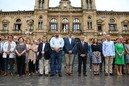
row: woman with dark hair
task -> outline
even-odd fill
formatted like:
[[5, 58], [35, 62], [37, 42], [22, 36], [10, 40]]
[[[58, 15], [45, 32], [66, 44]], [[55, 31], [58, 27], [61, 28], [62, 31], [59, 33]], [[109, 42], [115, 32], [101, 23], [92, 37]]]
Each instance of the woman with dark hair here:
[[124, 62], [124, 55], [125, 51], [124, 46], [120, 37], [119, 39], [118, 37], [117, 42], [115, 45], [115, 53], [116, 51], [115, 56], [115, 62], [117, 69], [116, 68], [117, 74], [118, 75], [122, 75], [122, 65], [126, 64]]
[[126, 54], [125, 54], [126, 56], [125, 61], [126, 61], [127, 71], [128, 76], [129, 74], [129, 39], [126, 40], [125, 48]]
[[101, 49], [99, 43], [98, 45], [98, 40], [97, 39], [93, 39], [93, 44], [91, 45], [92, 53], [92, 57], [93, 71], [94, 75], [99, 75], [100, 66], [101, 62]]
[[25, 58], [26, 52], [25, 54], [26, 50], [26, 46], [24, 42], [24, 39], [21, 37], [20, 36], [18, 40], [19, 44], [18, 43], [15, 50], [16, 54], [17, 68], [18, 77], [19, 76], [26, 74], [25, 73], [24, 68], [25, 70], [24, 66], [25, 68]]

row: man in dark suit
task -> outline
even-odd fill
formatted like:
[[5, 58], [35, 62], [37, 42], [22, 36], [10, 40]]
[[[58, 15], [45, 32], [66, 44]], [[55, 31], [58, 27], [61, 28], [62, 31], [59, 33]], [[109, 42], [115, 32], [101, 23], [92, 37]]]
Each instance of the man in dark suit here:
[[72, 70], [73, 66], [72, 68], [73, 65], [72, 65], [74, 57], [76, 47], [75, 43], [75, 39], [73, 38], [72, 37], [72, 33], [70, 32], [67, 38], [64, 39], [64, 49], [66, 64], [66, 74], [68, 74], [70, 76], [72, 74]]
[[[39, 52], [38, 59], [39, 59], [39, 75], [42, 76], [43, 74], [45, 74], [45, 76], [48, 76], [48, 73], [49, 73], [49, 59], [50, 59], [50, 51], [51, 51], [50, 44], [47, 42], [47, 37], [45, 37], [45, 36], [43, 37], [43, 42], [39, 44], [39, 46], [38, 46], [38, 52]], [[43, 73], [43, 71], [46, 71]], [[44, 70], [44, 69], [46, 69]]]
[[87, 59], [88, 47], [88, 43], [84, 42], [85, 37], [83, 36], [81, 36], [80, 39], [81, 41], [77, 44], [78, 58], [78, 63], [79, 61], [78, 66], [78, 76], [81, 76], [81, 67], [83, 63], [83, 75], [86, 76], [86, 65]]

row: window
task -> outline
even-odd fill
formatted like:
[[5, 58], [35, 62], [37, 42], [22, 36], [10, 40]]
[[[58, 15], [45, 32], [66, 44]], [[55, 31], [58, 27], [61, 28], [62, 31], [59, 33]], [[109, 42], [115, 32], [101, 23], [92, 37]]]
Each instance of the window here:
[[8, 24], [3, 24], [3, 30], [6, 31], [8, 30]]
[[5, 18], [2, 22], [2, 30], [6, 31], [9, 30], [9, 23], [11, 23], [7, 20]]
[[123, 30], [128, 30], [128, 25], [123, 25]]
[[17, 19], [15, 24], [14, 25], [14, 30], [21, 30], [21, 19]]
[[21, 24], [15, 24], [15, 30], [21, 30]]
[[79, 19], [75, 18], [77, 19], [74, 19], [73, 24], [73, 30], [76, 31], [80, 30], [80, 23]]
[[69, 23], [68, 19], [64, 18], [62, 21], [62, 30], [65, 31], [63, 32], [68, 31], [69, 27]]
[[102, 27], [101, 24], [98, 24], [98, 31], [102, 31]]
[[86, 0], [87, 8], [87, 9], [91, 9], [92, 7], [92, 1], [90, 0]]
[[92, 29], [92, 22], [90, 21], [86, 23], [88, 24], [87, 25], [88, 29]]
[[39, 0], [39, 8], [43, 8], [44, 0]]
[[16, 22], [21, 22], [21, 20], [19, 19], [17, 19]]
[[38, 22], [38, 29], [43, 29], [43, 22]]
[[57, 20], [54, 18], [50, 20], [50, 30], [57, 30]]
[[116, 30], [116, 24], [109, 24], [109, 30], [114, 31], [112, 30]]
[[28, 28], [30, 32], [31, 31], [33, 30], [33, 26], [31, 25], [30, 24]]
[[40, 14], [39, 19], [43, 19], [42, 14], [41, 16]]

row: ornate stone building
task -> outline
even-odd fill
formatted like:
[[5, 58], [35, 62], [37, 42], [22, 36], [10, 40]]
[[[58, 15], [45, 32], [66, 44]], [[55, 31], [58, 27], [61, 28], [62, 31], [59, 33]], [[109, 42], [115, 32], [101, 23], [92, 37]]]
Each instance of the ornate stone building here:
[[129, 12], [125, 12], [107, 11], [97, 11], [96, 8], [95, 0], [81, 0], [81, 7], [73, 7], [71, 4], [70, 0], [60, 0], [59, 5], [60, 6], [54, 7], [49, 7], [49, 0], [35, 0], [35, 6], [33, 11], [9, 11], [11, 12], [0, 11], [0, 34], [3, 35], [11, 34], [18, 35], [22, 35], [26, 37], [30, 36], [31, 37], [38, 38], [43, 36], [44, 35], [51, 37], [53, 32], [57, 30], [60, 32], [63, 37], [64, 37], [69, 33], [67, 32], [72, 31], [75, 37], [77, 37], [83, 34], [84, 35], [85, 35], [88, 40], [92, 38], [96, 37], [100, 38], [100, 36], [105, 36], [103, 35], [108, 34], [112, 35], [113, 38], [120, 36], [118, 35], [129, 36]]

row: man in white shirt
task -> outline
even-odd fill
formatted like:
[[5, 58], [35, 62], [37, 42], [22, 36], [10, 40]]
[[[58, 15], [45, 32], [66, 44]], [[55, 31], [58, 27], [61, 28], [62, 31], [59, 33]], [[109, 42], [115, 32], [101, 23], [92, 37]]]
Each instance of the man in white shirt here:
[[113, 63], [113, 59], [115, 55], [115, 50], [114, 43], [112, 40], [111, 42], [110, 35], [107, 35], [106, 37], [106, 41], [103, 42], [102, 49], [103, 54], [105, 58], [105, 76], [109, 75], [107, 74], [110, 73], [110, 75], [113, 75], [112, 67]]
[[[57, 71], [60, 78], [61, 76], [62, 78], [62, 71], [61, 73], [62, 67], [62, 51], [64, 46], [64, 42], [63, 38], [59, 37], [59, 33], [60, 32], [56, 31], [54, 37], [53, 36], [50, 40], [50, 46], [52, 50], [51, 55], [51, 76], [54, 76], [56, 72]], [[55, 64], [56, 62], [56, 66]], [[56, 69], [57, 66], [57, 70]]]
[[[14, 52], [15, 51], [16, 43], [13, 41], [13, 36], [11, 35], [8, 36], [8, 40], [3, 44], [3, 59], [4, 59], [4, 71], [5, 71], [5, 74], [4, 74], [5, 77], [9, 72], [11, 75], [13, 75], [13, 73], [14, 72], [13, 69], [15, 69], [13, 68], [14, 67], [14, 58], [15, 58], [15, 52]], [[10, 68], [8, 69], [8, 68]], [[9, 67], [8, 67], [9, 66]]]

